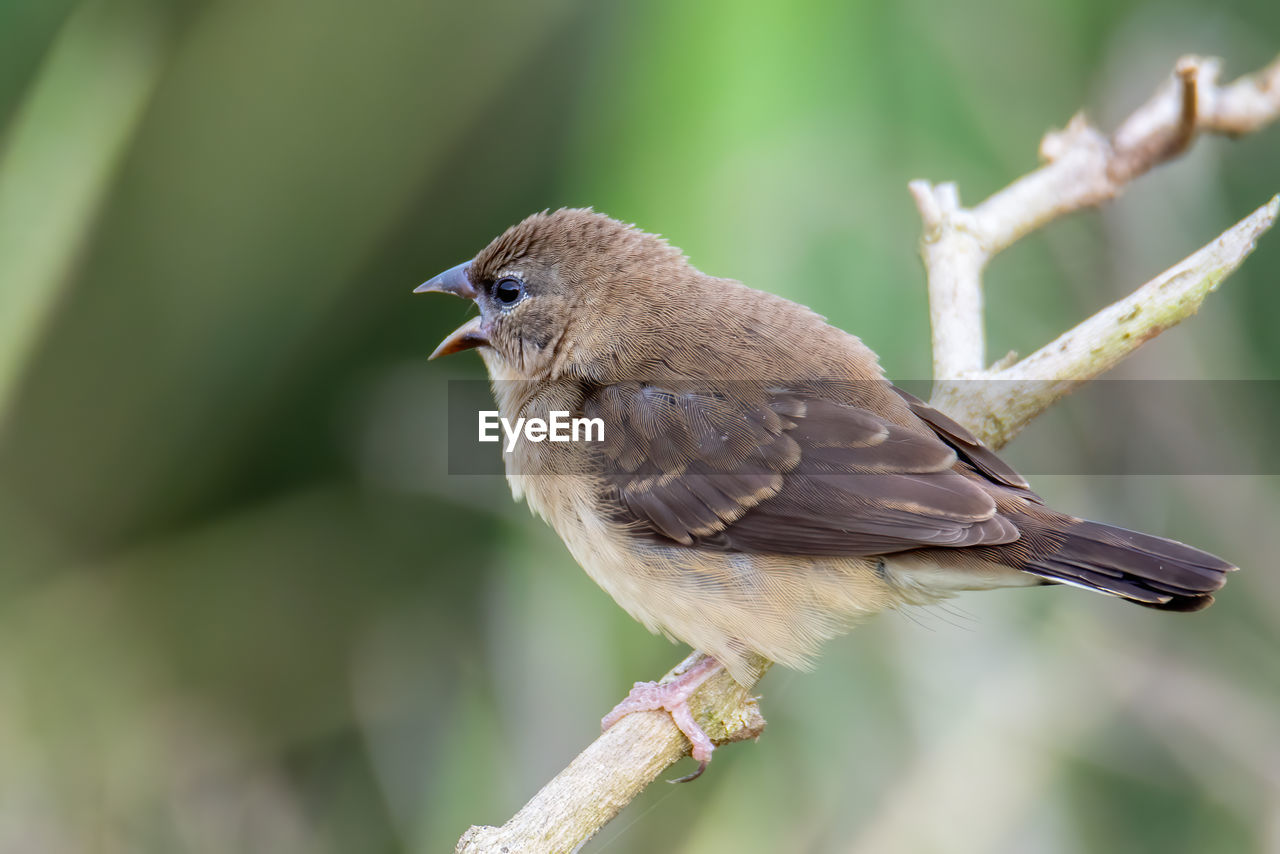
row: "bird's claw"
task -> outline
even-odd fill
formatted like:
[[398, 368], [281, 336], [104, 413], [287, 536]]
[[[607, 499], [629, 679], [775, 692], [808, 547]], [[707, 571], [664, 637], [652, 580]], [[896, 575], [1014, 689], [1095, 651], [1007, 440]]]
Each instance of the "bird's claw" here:
[[691, 782], [701, 776], [706, 769], [709, 763], [709, 759], [700, 762], [696, 770], [689, 774], [675, 779], [668, 780], [669, 783], [675, 784]]
[[666, 711], [691, 744], [690, 756], [699, 763], [698, 769], [691, 774], [671, 781], [676, 783], [694, 780], [704, 772], [712, 756], [715, 745], [694, 718], [688, 703], [689, 697], [720, 665], [709, 656], [670, 682], [637, 682], [627, 697], [602, 719], [602, 729], [606, 731], [627, 715], [641, 711]]

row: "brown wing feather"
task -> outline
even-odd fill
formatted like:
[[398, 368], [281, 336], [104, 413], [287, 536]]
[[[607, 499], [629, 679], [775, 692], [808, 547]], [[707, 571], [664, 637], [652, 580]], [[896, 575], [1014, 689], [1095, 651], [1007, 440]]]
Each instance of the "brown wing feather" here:
[[1030, 490], [1028, 482], [1015, 470], [984, 445], [962, 425], [917, 397], [894, 385], [893, 390], [907, 402], [912, 412], [924, 422], [967, 463], [992, 482], [1018, 490], [1024, 498], [1042, 504], [1042, 499]]
[[1018, 529], [999, 514], [983, 480], [958, 462], [957, 451], [933, 434], [891, 423], [865, 409], [801, 392], [778, 389], [745, 393], [663, 389], [637, 383], [613, 385], [587, 396], [584, 413], [604, 420], [606, 441], [599, 449], [617, 518], [640, 530], [680, 544], [736, 551], [791, 554], [866, 556], [931, 546], [955, 547], [1006, 543], [1018, 539]]

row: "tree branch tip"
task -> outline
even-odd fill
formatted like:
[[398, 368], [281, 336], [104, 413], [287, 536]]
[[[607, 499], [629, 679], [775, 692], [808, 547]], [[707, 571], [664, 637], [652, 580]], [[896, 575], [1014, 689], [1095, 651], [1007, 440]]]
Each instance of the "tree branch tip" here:
[[1174, 72], [1178, 77], [1185, 79], [1189, 77], [1196, 78], [1199, 84], [1215, 84], [1221, 72], [1222, 60], [1217, 57], [1187, 54], [1180, 57], [1175, 63]]
[[935, 195], [945, 214], [953, 214], [961, 208], [960, 196], [957, 183], [953, 181], [948, 181], [937, 185], [934, 189]]
[[1245, 252], [1252, 251], [1252, 244], [1275, 224], [1277, 218], [1280, 214], [1280, 193], [1272, 196], [1269, 200], [1222, 235], [1221, 240], [1229, 236], [1247, 234], [1251, 244]]
[[716, 739], [716, 745], [759, 739], [767, 725], [759, 706], [758, 697], [751, 696], [721, 719], [725, 732], [723, 740]]
[[908, 188], [914, 200], [922, 221], [927, 239], [935, 237], [942, 224], [943, 214], [935, 195], [934, 189], [931, 183], [921, 178], [908, 183]]
[[1201, 66], [1201, 62], [1200, 57], [1193, 55], [1184, 55], [1176, 61], [1174, 69], [1175, 74], [1184, 79], [1197, 74]]
[[1184, 57], [1176, 67], [1176, 73], [1180, 83], [1180, 111], [1176, 135], [1170, 143], [1166, 157], [1182, 152], [1188, 147], [1195, 137], [1199, 118], [1200, 86], [1200, 78], [1203, 67], [1199, 60], [1189, 61]]
[[1242, 221], [1233, 231], [1237, 229], [1243, 232], [1247, 232], [1249, 237], [1249, 244], [1243, 253], [1241, 257], [1252, 252], [1258, 239], [1266, 232], [1273, 227], [1280, 213], [1280, 193], [1272, 196], [1270, 200]]

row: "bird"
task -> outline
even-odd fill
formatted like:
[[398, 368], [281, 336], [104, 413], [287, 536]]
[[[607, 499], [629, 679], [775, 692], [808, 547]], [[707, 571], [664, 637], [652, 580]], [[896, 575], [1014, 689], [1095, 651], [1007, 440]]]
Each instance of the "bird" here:
[[1066, 584], [1165, 611], [1197, 611], [1209, 605], [1233, 564], [1180, 542], [1087, 520], [1049, 508], [1023, 477], [955, 420], [887, 380], [876, 356], [863, 342], [802, 305], [732, 280], [704, 274], [665, 239], [587, 208], [565, 208], [533, 214], [501, 233], [474, 257], [424, 282], [414, 292], [442, 292], [473, 301], [480, 312], [443, 340], [430, 359], [476, 348], [485, 364], [501, 416], [512, 423], [569, 413], [603, 427], [590, 441], [516, 441], [502, 452], [510, 490], [558, 533], [576, 562], [636, 621], [709, 656], [672, 683], [641, 683], [603, 720], [605, 729], [635, 710], [666, 710], [687, 738], [701, 774], [715, 747], [688, 712], [688, 696], [720, 666], [748, 689], [760, 675], [762, 661], [808, 669], [823, 643], [886, 608], [935, 603], [961, 591]]

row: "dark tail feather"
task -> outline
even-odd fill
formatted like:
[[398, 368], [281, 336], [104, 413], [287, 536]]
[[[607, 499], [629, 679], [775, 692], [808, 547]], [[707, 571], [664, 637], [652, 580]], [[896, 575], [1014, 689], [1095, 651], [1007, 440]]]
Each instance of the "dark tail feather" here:
[[1178, 542], [1080, 519], [1061, 532], [1064, 536], [1056, 550], [1029, 558], [1020, 569], [1051, 581], [1111, 594], [1148, 607], [1173, 611], [1197, 611], [1213, 602], [1212, 594], [1224, 585], [1226, 573], [1237, 568], [1217, 557]]

